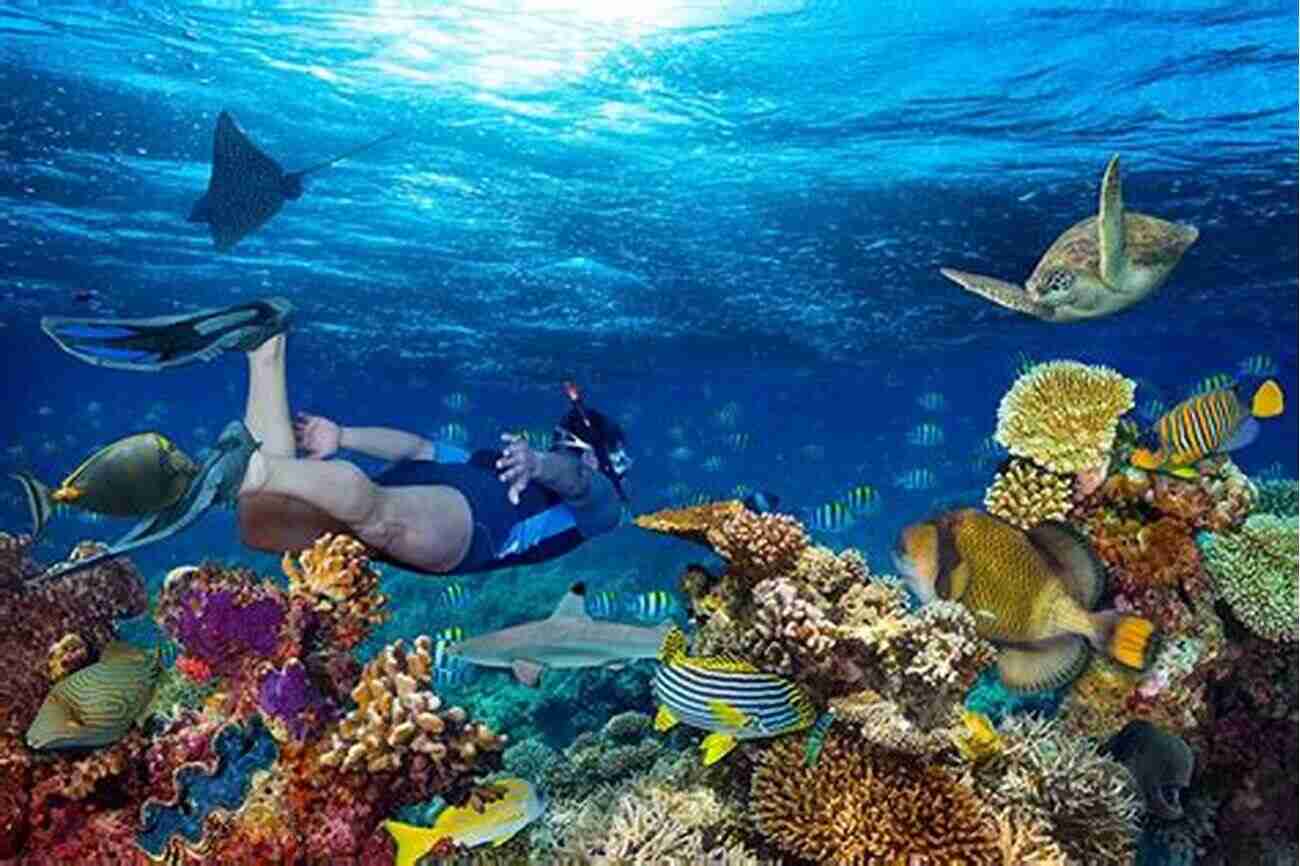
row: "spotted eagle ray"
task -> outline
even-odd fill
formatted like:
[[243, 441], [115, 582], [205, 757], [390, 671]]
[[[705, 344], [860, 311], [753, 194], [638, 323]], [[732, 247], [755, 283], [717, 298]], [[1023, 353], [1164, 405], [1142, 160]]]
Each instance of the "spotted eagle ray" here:
[[302, 196], [304, 177], [394, 138], [398, 133], [391, 133], [333, 158], [295, 172], [285, 172], [279, 163], [259, 149], [237, 125], [228, 111], [222, 111], [218, 118], [214, 136], [212, 171], [207, 191], [195, 204], [188, 218], [190, 222], [208, 222], [215, 246], [220, 251], [227, 251], [246, 235], [263, 225], [280, 210], [286, 200]]
[[657, 658], [664, 637], [673, 624], [670, 619], [653, 628], [594, 620], [585, 612], [585, 584], [575, 583], [565, 595], [548, 618], [521, 624], [453, 643], [447, 649], [447, 655], [480, 666], [510, 668], [518, 682], [535, 687], [543, 671], [549, 668], [620, 667], [633, 660]]

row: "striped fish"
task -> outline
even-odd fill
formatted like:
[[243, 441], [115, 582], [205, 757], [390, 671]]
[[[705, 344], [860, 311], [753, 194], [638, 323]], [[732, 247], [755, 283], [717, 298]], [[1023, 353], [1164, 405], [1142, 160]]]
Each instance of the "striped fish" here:
[[655, 729], [663, 733], [680, 723], [710, 731], [701, 744], [704, 766], [712, 765], [729, 753], [739, 740], [766, 738], [804, 729], [812, 725], [817, 714], [808, 697], [796, 684], [780, 676], [760, 670], [744, 660], [722, 657], [691, 658], [686, 653], [686, 637], [680, 629], [674, 627], [664, 637], [651, 686], [659, 706], [655, 720]]
[[[1158, 420], [1153, 431], [1159, 444], [1154, 451], [1148, 447], [1135, 449], [1130, 462], [1147, 471], [1164, 470], [1181, 477], [1194, 477], [1198, 475], [1191, 465], [1211, 454], [1235, 450], [1251, 443], [1259, 433], [1259, 426], [1255, 418], [1274, 417], [1283, 411], [1284, 400], [1282, 391], [1276, 380], [1266, 379], [1257, 383], [1215, 391], [1190, 398], [1177, 405]], [[1248, 404], [1238, 391], [1247, 391]]]
[[914, 446], [931, 447], [942, 445], [945, 439], [943, 428], [936, 424], [928, 422], [918, 425], [906, 434], [907, 441]]
[[625, 608], [628, 616], [634, 620], [642, 622], [658, 623], [680, 612], [681, 607], [676, 597], [671, 592], [659, 590], [640, 593], [628, 599]]
[[1243, 360], [1238, 367], [1239, 373], [1243, 375], [1256, 376], [1274, 376], [1278, 374], [1279, 370], [1277, 363], [1271, 355], [1257, 354]]
[[437, 600], [442, 606], [454, 609], [460, 609], [467, 606], [469, 599], [469, 592], [461, 583], [452, 583], [444, 588], [437, 596]]
[[915, 468], [895, 476], [894, 481], [895, 486], [912, 491], [933, 489], [937, 484], [937, 479], [934, 473], [926, 468]]
[[621, 612], [622, 600], [620, 593], [609, 590], [589, 594], [586, 599], [586, 608], [589, 615], [594, 618], [611, 619], [615, 617]]
[[946, 405], [946, 401], [943, 395], [938, 392], [931, 391], [921, 394], [917, 399], [917, 404], [923, 409], [927, 411], [936, 412], [942, 411]]
[[464, 630], [459, 627], [447, 627], [434, 635], [434, 656], [432, 668], [434, 684], [439, 688], [465, 685], [474, 679], [476, 675], [474, 667], [462, 659], [448, 652], [449, 647], [454, 643], [464, 639]]
[[26, 734], [27, 745], [36, 750], [105, 746], [120, 740], [148, 705], [161, 670], [160, 651], [151, 655], [127, 642], [115, 641], [105, 648], [99, 661], [72, 674], [55, 684], [47, 696]]
[[835, 533], [843, 531], [851, 527], [854, 522], [854, 516], [850, 507], [841, 500], [834, 500], [810, 510], [807, 515], [806, 524], [816, 531]]
[[842, 500], [849, 508], [853, 514], [862, 516], [874, 514], [880, 510], [880, 498], [877, 490], [870, 485], [862, 484], [854, 487], [845, 494]]
[[31, 534], [33, 542], [37, 541], [43, 533], [54, 511], [54, 504], [49, 487], [41, 482], [32, 474], [25, 472], [19, 472], [9, 475], [21, 485], [26, 498], [33, 525]]
[[1198, 396], [1233, 387], [1234, 379], [1229, 373], [1215, 373], [1195, 383], [1189, 390], [1191, 396]]

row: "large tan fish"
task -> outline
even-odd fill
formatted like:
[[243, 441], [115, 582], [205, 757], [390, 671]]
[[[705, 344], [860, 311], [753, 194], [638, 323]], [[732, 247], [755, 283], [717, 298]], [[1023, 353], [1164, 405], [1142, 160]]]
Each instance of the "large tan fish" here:
[[1143, 618], [1115, 611], [1091, 612], [1105, 589], [1104, 568], [1084, 542], [1063, 524], [1041, 524], [1028, 532], [970, 507], [904, 528], [895, 555], [895, 562], [923, 603], [937, 598], [961, 602], [974, 614], [979, 634], [1001, 647], [997, 666], [1007, 688], [1028, 691], [1059, 687], [1075, 679], [1088, 663], [1091, 648], [1134, 670], [1147, 669], [1158, 647], [1153, 623]]
[[128, 643], [115, 641], [105, 648], [99, 661], [67, 676], [53, 686], [26, 733], [27, 744], [34, 749], [59, 749], [110, 745], [122, 738], [149, 704], [161, 669], [159, 653], [150, 654]]

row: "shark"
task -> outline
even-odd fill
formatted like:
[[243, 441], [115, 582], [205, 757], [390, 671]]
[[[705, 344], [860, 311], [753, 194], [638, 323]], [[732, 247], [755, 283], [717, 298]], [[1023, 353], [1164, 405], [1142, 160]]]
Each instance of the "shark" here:
[[593, 619], [586, 611], [584, 583], [572, 584], [549, 617], [512, 626], [449, 644], [445, 652], [449, 658], [479, 666], [509, 669], [520, 683], [536, 688], [544, 670], [595, 667], [620, 668], [631, 661], [657, 658], [664, 638], [674, 626], [670, 618], [654, 627], [638, 626]]

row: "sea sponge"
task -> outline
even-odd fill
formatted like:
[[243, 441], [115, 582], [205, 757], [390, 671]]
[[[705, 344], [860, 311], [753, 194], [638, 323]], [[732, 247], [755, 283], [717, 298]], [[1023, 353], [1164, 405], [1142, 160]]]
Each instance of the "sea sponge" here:
[[1071, 474], [1094, 468], [1108, 461], [1119, 417], [1133, 407], [1135, 384], [1112, 369], [1069, 361], [1053, 361], [1039, 364], [1019, 377], [1003, 398], [997, 412], [998, 424], [994, 438], [1014, 455], [1030, 459], [1052, 472]]
[[1257, 514], [1250, 516], [1238, 530], [1218, 533], [1204, 533], [1198, 537], [1207, 570], [1213, 578], [1215, 589], [1240, 621], [1260, 637], [1276, 641], [1296, 641], [1299, 615], [1297, 608], [1297, 577], [1300, 522], [1296, 517], [1282, 518], [1267, 514]]
[[1026, 460], [1012, 459], [1006, 469], [996, 475], [984, 498], [984, 505], [988, 512], [1026, 530], [1046, 521], [1059, 521], [1065, 518], [1072, 505], [1073, 482], [1070, 477], [1045, 470]]
[[813, 767], [805, 766], [803, 745], [799, 738], [779, 739], [763, 750], [751, 781], [751, 805], [758, 828], [775, 846], [792, 855], [826, 866], [885, 866], [898, 863], [932, 866], [960, 863], [973, 865], [1002, 863], [993, 816], [954, 770], [915, 759], [874, 752], [859, 740], [831, 731], [825, 740], [821, 756]]

